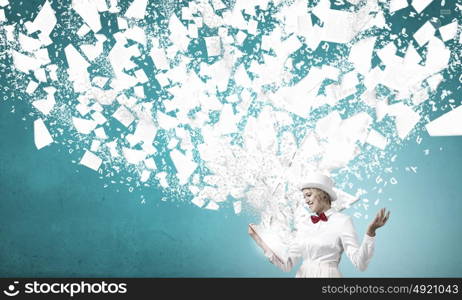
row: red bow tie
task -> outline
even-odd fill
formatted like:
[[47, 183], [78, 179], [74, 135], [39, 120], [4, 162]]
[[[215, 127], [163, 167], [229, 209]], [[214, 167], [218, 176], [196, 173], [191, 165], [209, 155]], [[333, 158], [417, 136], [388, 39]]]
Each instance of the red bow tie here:
[[328, 220], [327, 216], [323, 213], [322, 213], [318, 216], [312, 215], [311, 218], [312, 222], [315, 224], [319, 222], [321, 220], [325, 222]]

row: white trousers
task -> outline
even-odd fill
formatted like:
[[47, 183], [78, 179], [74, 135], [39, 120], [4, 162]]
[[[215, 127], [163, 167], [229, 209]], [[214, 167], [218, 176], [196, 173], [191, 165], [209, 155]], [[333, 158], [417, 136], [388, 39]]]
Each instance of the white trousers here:
[[316, 261], [304, 260], [300, 268], [296, 274], [296, 278], [317, 278], [321, 277], [326, 278], [330, 278], [343, 277], [338, 268], [338, 262], [322, 262]]

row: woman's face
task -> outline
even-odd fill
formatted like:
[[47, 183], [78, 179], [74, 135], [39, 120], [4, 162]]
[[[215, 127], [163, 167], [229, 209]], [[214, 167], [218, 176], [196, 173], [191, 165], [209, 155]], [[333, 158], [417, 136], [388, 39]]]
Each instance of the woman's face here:
[[315, 188], [307, 188], [302, 190], [305, 202], [308, 206], [311, 211], [315, 213], [320, 213], [326, 210], [331, 207], [330, 206], [328, 200], [323, 197], [323, 193], [324, 192], [319, 189]]

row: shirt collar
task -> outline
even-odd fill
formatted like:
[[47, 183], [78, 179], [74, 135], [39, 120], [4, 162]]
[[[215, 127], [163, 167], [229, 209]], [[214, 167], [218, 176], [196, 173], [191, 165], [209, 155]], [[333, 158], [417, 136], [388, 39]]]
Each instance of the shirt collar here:
[[335, 209], [331, 207], [331, 208], [324, 212], [324, 214], [328, 217], [330, 217], [335, 211]]

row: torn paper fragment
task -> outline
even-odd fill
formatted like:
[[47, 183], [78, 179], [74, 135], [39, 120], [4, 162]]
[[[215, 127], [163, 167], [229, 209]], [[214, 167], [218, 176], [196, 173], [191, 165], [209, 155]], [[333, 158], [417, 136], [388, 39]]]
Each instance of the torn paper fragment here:
[[372, 59], [372, 55], [376, 39], [376, 37], [372, 37], [361, 40], [352, 46], [349, 57], [349, 61], [353, 63], [356, 69], [359, 73], [366, 74], [370, 70], [371, 66]]
[[127, 135], [127, 140], [129, 140], [130, 144], [133, 145], [137, 144], [142, 141], [143, 142], [143, 146], [151, 145], [153, 142], [157, 133], [157, 128], [154, 124], [152, 118], [151, 120], [150, 115], [148, 120], [146, 117], [143, 117], [137, 122], [135, 132], [131, 135]]
[[91, 29], [85, 24], [83, 24], [77, 32], [77, 34], [79, 37], [83, 37], [84, 36], [88, 33], [89, 33]]
[[427, 46], [427, 50], [425, 67], [424, 71], [428, 74], [432, 74], [438, 72], [447, 67], [450, 59], [451, 52], [439, 38], [432, 37], [429, 42]]
[[96, 44], [92, 45], [93, 44], [87, 44], [80, 46], [80, 48], [87, 58], [91, 61], [95, 60], [102, 52], [103, 50], [103, 45], [106, 40], [105, 36], [100, 34], [96, 34], [95, 36], [97, 40]]
[[417, 12], [418, 13], [420, 14], [433, 0], [412, 0], [412, 4], [411, 4]]
[[55, 103], [53, 99], [53, 101], [51, 101], [48, 99], [43, 99], [41, 100], [37, 100], [33, 102], [32, 103], [33, 106], [38, 110], [45, 115], [48, 115], [51, 111], [52, 110]]
[[435, 29], [433, 25], [428, 21], [423, 25], [423, 26], [419, 28], [415, 34], [413, 36], [414, 38], [420, 46], [422, 46], [431, 39], [434, 35], [436, 30]]
[[39, 68], [39, 69], [34, 70], [34, 75], [37, 80], [41, 82], [46, 82], [47, 80], [45, 70], [43, 68]]
[[135, 117], [133, 115], [125, 106], [121, 105], [116, 111], [113, 115], [113, 117], [126, 127], [130, 126], [130, 125], [135, 119]]
[[369, 133], [365, 142], [383, 150], [385, 149], [388, 142], [387, 143], [387, 138], [382, 135], [375, 130], [373, 128]]
[[13, 50], [12, 53], [13, 58], [13, 62], [15, 66], [18, 70], [23, 72], [25, 73], [29, 73], [29, 71], [33, 71], [39, 68], [42, 64], [43, 63], [33, 57], [29, 56], [23, 54]]
[[150, 54], [151, 57], [154, 63], [156, 68], [161, 70], [165, 70], [169, 69], [170, 66], [166, 56], [163, 49], [153, 48], [152, 47]]
[[4, 7], [8, 5], [9, 4], [9, 0], [0, 0], [0, 7]]
[[106, 143], [106, 147], [109, 149], [110, 153], [113, 158], [116, 158], [120, 156], [118, 151], [117, 148], [117, 140], [116, 140]]
[[425, 125], [427, 131], [430, 136], [457, 136], [462, 135], [462, 106], [460, 106], [441, 116], [436, 119]]
[[168, 78], [165, 73], [159, 73], [156, 75], [155, 76], [156, 79], [162, 87], [164, 87], [168, 85], [170, 84], [168, 83], [170, 83]]
[[439, 73], [432, 76], [426, 80], [429, 86], [432, 91], [436, 91], [437, 88], [440, 83], [441, 83], [444, 78], [443, 77], [440, 73]]
[[146, 46], [146, 35], [143, 29], [139, 27], [135, 26], [125, 31], [124, 34], [125, 38], [130, 39], [136, 42], [145, 46]]
[[426, 88], [422, 88], [412, 93], [412, 102], [414, 105], [418, 105], [426, 101], [429, 97]]
[[75, 48], [71, 43], [64, 50], [66, 57], [68, 65], [68, 69], [69, 79], [74, 82], [74, 86], [75, 92], [85, 92], [90, 86], [90, 82], [89, 75], [87, 69], [90, 65]]
[[174, 45], [176, 45], [181, 51], [186, 52], [187, 52], [190, 39], [188, 36], [188, 31], [187, 29], [177, 17], [175, 14], [172, 14], [169, 20], [170, 39]]
[[167, 178], [167, 173], [165, 172], [160, 172], [156, 174], [155, 177], [159, 182], [160, 186], [164, 188], [168, 188], [169, 186], [168, 182], [166, 176]]
[[92, 110], [86, 105], [82, 103], [80, 103], [76, 105], [76, 110], [82, 115], [80, 116], [84, 116]]
[[31, 34], [40, 31], [38, 35], [39, 39], [43, 45], [47, 46], [52, 43], [52, 40], [48, 37], [53, 30], [57, 22], [54, 10], [52, 8], [48, 0], [47, 0], [43, 5], [40, 11], [35, 18], [33, 22], [28, 21], [24, 24], [27, 30], [28, 34]]
[[34, 141], [37, 149], [39, 150], [44, 147], [52, 143], [53, 139], [48, 130], [46, 126], [41, 118], [40, 118], [34, 121]]
[[97, 124], [94, 120], [90, 120], [74, 117], [72, 117], [72, 121], [74, 126], [78, 132], [84, 134], [88, 134], [92, 132], [95, 128], [97, 125]]
[[397, 56], [396, 55], [397, 49], [393, 42], [390, 42], [380, 50], [377, 50], [377, 54], [378, 56], [384, 64], [389, 65], [392, 67], [395, 65], [402, 64], [403, 59], [401, 57]]
[[167, 145], [168, 150], [169, 149], [172, 149], [176, 147], [178, 143], [178, 140], [176, 139], [171, 139]]
[[142, 86], [138, 86], [134, 87], [134, 93], [136, 97], [141, 98], [145, 98], [144, 87]]
[[146, 155], [145, 151], [141, 150], [132, 149], [124, 147], [122, 149], [123, 154], [126, 159], [128, 163], [133, 164], [137, 164], [141, 162], [145, 159]]
[[182, 7], [181, 18], [184, 20], [193, 20], [193, 18], [191, 10], [189, 7]]
[[215, 202], [214, 201], [210, 201], [205, 208], [206, 209], [213, 210], [217, 210], [219, 209], [219, 205]]
[[95, 34], [102, 29], [101, 24], [100, 17], [97, 6], [96, 2], [92, 0], [72, 0], [72, 6], [75, 11], [81, 16], [84, 21], [91, 29]]
[[30, 80], [26, 89], [26, 93], [30, 95], [35, 91], [38, 86], [38, 83], [32, 80]]
[[156, 169], [156, 165], [154, 159], [152, 158], [147, 158], [149, 159], [145, 159], [144, 163], [146, 167], [147, 168], [152, 170]]
[[104, 124], [107, 120], [104, 116], [104, 115], [99, 112], [100, 111], [95, 111], [91, 116], [94, 121], [99, 125], [100, 125]]
[[93, 171], [98, 171], [99, 168], [103, 160], [93, 153], [87, 150], [86, 150], [80, 162], [80, 164], [85, 166], [89, 168], [95, 170]]
[[291, 35], [290, 37], [283, 41], [283, 42], [280, 49], [275, 49], [278, 56], [285, 56], [296, 51], [297, 50], [302, 46], [302, 44], [298, 38], [294, 35]]
[[42, 66], [50, 63], [51, 62], [49, 57], [48, 50], [47, 48], [41, 48], [34, 52], [34, 55], [36, 59]]
[[408, 1], [406, 0], [391, 0], [390, 3], [389, 7], [390, 13], [392, 13], [396, 11], [400, 10], [407, 7], [408, 5]]
[[103, 110], [103, 108], [99, 103], [95, 102], [97, 103], [93, 103], [90, 107], [90, 109], [98, 112], [102, 112]]
[[[179, 179], [179, 183], [183, 185], [186, 184], [189, 178], [195, 170], [197, 167], [197, 163], [193, 162], [192, 155], [186, 155], [176, 149], [173, 149], [170, 153], [170, 157], [172, 160], [174, 164], [177, 171], [176, 177]], [[190, 152], [186, 153], [190, 154]]]
[[239, 102], [239, 97], [237, 96], [239, 95], [234, 94], [230, 95], [226, 98], [228, 102], [233, 103], [235, 103]]
[[104, 12], [108, 11], [108, 7], [106, 1], [107, 0], [94, 0], [96, 3], [97, 10], [100, 12]]
[[419, 64], [422, 59], [422, 58], [412, 44], [410, 44], [406, 52], [404, 59], [404, 63], [410, 65], [414, 64]]
[[32, 53], [41, 48], [42, 44], [40, 40], [32, 38], [21, 33], [20, 33], [18, 37], [18, 39], [22, 49], [25, 51]]
[[95, 152], [97, 152], [101, 144], [102, 143], [98, 140], [93, 140], [90, 147], [90, 151]]
[[3, 9], [0, 9], [0, 23], [6, 22], [7, 20], [6, 15], [5, 17], [5, 13]]
[[140, 182], [146, 182], [149, 178], [151, 174], [151, 172], [146, 170], [143, 170], [140, 177]]
[[57, 81], [58, 79], [57, 72], [58, 66], [54, 64], [49, 64], [51, 65], [47, 65], [46, 68], [49, 73], [49, 76], [52, 81]]
[[388, 111], [388, 105], [387, 100], [376, 101], [376, 110], [375, 108], [376, 113], [376, 117], [378, 122], [379, 122], [387, 115]]
[[48, 115], [51, 111], [56, 103], [55, 99], [54, 94], [57, 90], [53, 87], [47, 87], [43, 89], [48, 93], [46, 94], [48, 94], [46, 99], [41, 100], [37, 100], [32, 103], [32, 105], [42, 113], [46, 115]]
[[397, 103], [399, 104], [394, 104], [389, 106], [389, 114], [395, 116], [395, 123], [398, 135], [400, 139], [404, 139], [412, 130], [419, 121], [420, 117], [419, 113], [415, 112], [412, 108], [401, 103]]
[[237, 201], [233, 203], [233, 207], [235, 214], [239, 214], [241, 211], [242, 205], [241, 201]]
[[137, 79], [139, 83], [144, 83], [148, 82], [148, 79], [145, 73], [142, 69], [141, 69], [134, 71], [134, 74]]
[[120, 10], [118, 6], [117, 7], [118, 3], [119, 0], [109, 0], [109, 12], [112, 13], [118, 13]]
[[125, 18], [117, 17], [117, 21], [118, 29], [120, 30], [127, 29], [128, 27], [128, 23], [126, 19]]
[[172, 129], [178, 126], [179, 123], [177, 119], [161, 112], [159, 110], [157, 113], [157, 120], [160, 127], [166, 130]]
[[205, 204], [205, 202], [202, 198], [196, 197], [191, 201], [191, 202], [196, 205], [196, 206], [201, 207]]
[[369, 21], [369, 18], [365, 18], [359, 19], [361, 23], [358, 20], [358, 14], [345, 11], [330, 9], [329, 1], [321, 1], [319, 5], [318, 5], [312, 10], [315, 15], [321, 19], [323, 23], [323, 27], [317, 29], [315, 34], [320, 36], [321, 40], [330, 42], [341, 43], [348, 43], [357, 33], [357, 26], [364, 25], [364, 21]]
[[111, 82], [111, 87], [119, 91], [130, 87], [136, 85], [137, 81], [134, 77], [130, 76], [124, 72], [132, 69], [136, 67], [136, 64], [132, 61], [132, 57], [136, 57], [140, 56], [140, 51], [137, 45], [133, 45], [129, 47], [125, 47], [126, 39], [123, 38], [123, 34], [118, 32], [114, 36], [117, 42], [110, 51], [108, 57], [113, 69], [116, 78]]
[[213, 8], [215, 9], [213, 10], [219, 10], [227, 8], [225, 4], [220, 0], [211, 0]]
[[193, 24], [189, 24], [188, 27], [188, 34], [190, 38], [198, 38], [198, 30], [197, 25]]
[[342, 139], [338, 140], [334, 139], [329, 142], [325, 148], [322, 158], [322, 160], [319, 166], [322, 169], [329, 171], [329, 172], [335, 169], [345, 167], [353, 158], [359, 154], [359, 150], [358, 146], [354, 143], [346, 141]]
[[14, 32], [15, 30], [15, 25], [6, 25], [2, 26], [6, 34], [6, 37], [7, 41], [12, 42], [16, 42], [17, 40], [17, 39]]
[[156, 153], [157, 151], [157, 150], [152, 144], [152, 143], [143, 142], [142, 147], [143, 151], [145, 151], [147, 155], [152, 155]]
[[94, 132], [96, 137], [100, 139], [107, 139], [107, 136], [105, 132], [103, 127], [100, 127], [94, 130]]
[[445, 41], [445, 42], [455, 38], [457, 33], [458, 24], [457, 21], [455, 21], [451, 23], [441, 27], [438, 29], [441, 35], [443, 41]]
[[251, 87], [252, 82], [248, 75], [246, 70], [245, 69], [244, 64], [241, 64], [236, 71], [234, 77], [234, 79], [237, 85], [248, 88]]
[[209, 57], [217, 56], [221, 55], [221, 41], [219, 36], [213, 36], [209, 37], [204, 37], [204, 38], [206, 44], [207, 54]]
[[327, 138], [334, 135], [340, 128], [340, 127], [342, 120], [338, 111], [333, 111], [325, 117], [319, 120], [318, 121], [316, 125], [316, 132], [320, 137], [324, 137]]
[[97, 76], [93, 78], [92, 83], [97, 86], [101, 88], [103, 88], [109, 79], [110, 78], [105, 77]]
[[341, 135], [335, 138], [341, 138], [348, 142], [353, 143], [358, 140], [362, 145], [364, 143], [368, 133], [368, 129], [372, 121], [372, 117], [368, 113], [364, 112], [360, 112], [342, 121], [339, 133]]
[[248, 33], [253, 35], [257, 35], [257, 31], [258, 23], [256, 20], [252, 19], [250, 19], [248, 23], [247, 29]]
[[130, 7], [127, 10], [124, 16], [128, 18], [141, 19], [143, 19], [145, 15], [147, 6], [148, 0], [135, 0], [131, 3]]
[[[247, 37], [247, 34], [242, 31], [240, 31], [235, 35], [236, 43], [239, 45], [243, 45], [243, 43]], [[266, 47], [268, 48], [263, 50], [269, 50], [269, 46]], [[265, 37], [265, 40], [267, 40], [267, 36], [263, 36]], [[265, 45], [270, 43], [267, 42]]]
[[237, 122], [238, 120], [236, 115], [235, 117], [233, 110], [232, 105], [228, 104], [224, 104], [222, 110], [221, 109], [220, 119], [218, 123], [215, 127], [216, 132], [217, 131], [221, 133], [219, 134], [227, 134], [235, 132], [238, 130], [237, 126]]

